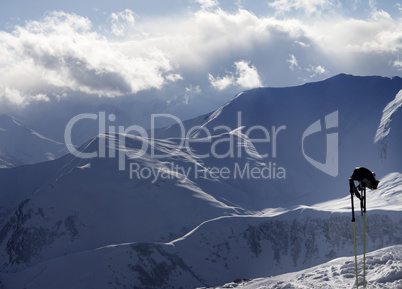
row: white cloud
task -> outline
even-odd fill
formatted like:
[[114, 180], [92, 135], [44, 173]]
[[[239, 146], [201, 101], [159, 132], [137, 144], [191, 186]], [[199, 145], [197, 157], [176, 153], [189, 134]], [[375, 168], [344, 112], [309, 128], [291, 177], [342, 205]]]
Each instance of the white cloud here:
[[208, 73], [210, 83], [215, 89], [220, 90], [226, 89], [228, 87], [234, 84], [235, 82], [235, 78], [231, 75], [227, 75], [223, 77], [218, 77], [220, 76], [214, 77], [213, 75], [209, 74]]
[[170, 73], [172, 74], [168, 74], [165, 76], [166, 80], [170, 81], [171, 82], [175, 82], [179, 80], [183, 80], [183, 78], [180, 74], [176, 73]]
[[295, 43], [301, 46], [301, 47], [308, 48], [310, 45], [301, 41], [297, 41], [296, 39]]
[[308, 68], [306, 68], [306, 71], [311, 73], [310, 76], [310, 78], [312, 78], [318, 75], [324, 74], [326, 72], [325, 68], [320, 65], [314, 66], [310, 64]]
[[293, 54], [289, 54], [289, 56], [290, 58], [285, 61], [291, 64], [290, 65], [289, 68], [293, 71], [295, 68], [299, 68], [298, 62], [296, 58]]
[[242, 88], [245, 89], [253, 88], [257, 87], [261, 87], [262, 85], [257, 69], [254, 65], [250, 66], [250, 63], [243, 60], [237, 62], [235, 62], [234, 66], [236, 70], [235, 73], [231, 73], [223, 77], [218, 77], [220, 76], [215, 77], [209, 74], [209, 80], [211, 85], [218, 90], [222, 90], [230, 86], [237, 85]]
[[129, 30], [133, 28], [135, 23], [135, 20], [133, 12], [129, 9], [127, 9], [122, 12], [114, 13], [110, 14], [109, 20], [111, 24], [111, 31], [114, 35], [119, 36], [125, 36]]
[[237, 77], [236, 82], [239, 86], [246, 89], [250, 88], [261, 87], [262, 85], [258, 72], [257, 68], [253, 65], [251, 66], [250, 67], [248, 62], [244, 61], [239, 61], [235, 63], [236, 69], [236, 73]]
[[380, 21], [382, 20], [389, 21], [391, 20], [392, 22], [392, 16], [391, 18], [390, 14], [383, 10], [373, 10], [371, 14], [371, 19], [375, 21]]
[[393, 66], [397, 68], [398, 70], [402, 70], [402, 60], [401, 62], [398, 58], [398, 60], [396, 60], [393, 62]]
[[[215, 66], [226, 66], [238, 59], [242, 59], [248, 54], [252, 55], [254, 64], [257, 57], [256, 50], [261, 50], [264, 46], [268, 49], [288, 44], [288, 39], [298, 39], [303, 33], [303, 23], [295, 19], [283, 20], [278, 20], [274, 18], [259, 17], [245, 10], [241, 10], [231, 13], [219, 9], [212, 11], [199, 11], [189, 17], [178, 19], [172, 27], [171, 21], [164, 20], [150, 23], [143, 23], [143, 28], [147, 30], [150, 36], [148, 43], [162, 48], [163, 52], [168, 50], [173, 64], [185, 69], [213, 71]], [[267, 56], [257, 55], [265, 58]], [[280, 40], [276, 44], [276, 39]]]
[[15, 89], [3, 86], [0, 86], [0, 102], [5, 103], [9, 105], [14, 105], [18, 107], [22, 107], [32, 102], [37, 102], [44, 101], [46, 102], [50, 100], [49, 97], [44, 94], [40, 93], [35, 95], [21, 95], [20, 91], [19, 91]]
[[[98, 33], [93, 31], [91, 22], [86, 18], [73, 14], [68, 14], [61, 12], [54, 12], [49, 14], [41, 21], [30, 21], [23, 27], [16, 27], [12, 33], [0, 32], [0, 64], [0, 79], [10, 89], [18, 91], [21, 98], [31, 99], [32, 90], [38, 94], [48, 90], [65, 90], [78, 91], [88, 94], [111, 97], [132, 93], [153, 88], [161, 88], [166, 82], [165, 73], [172, 70], [169, 60], [163, 52], [155, 48], [139, 55], [134, 52], [124, 51], [122, 43], [108, 41], [108, 39]], [[180, 77], [169, 74], [168, 81], [176, 81]], [[15, 103], [25, 103], [21, 99]], [[14, 98], [19, 99], [15, 93]]]
[[374, 10], [375, 9], [377, 8], [377, 1], [375, 0], [368, 0], [369, 4], [368, 2], [370, 8]]
[[[131, 10], [111, 14], [102, 29], [94, 28], [90, 19], [78, 15], [59, 12], [52, 12], [39, 21], [29, 21], [10, 32], [0, 31], [0, 88], [0, 105], [6, 102], [21, 106], [40, 101], [63, 101], [72, 95], [112, 97], [136, 95], [165, 98], [180, 97], [189, 104], [195, 97], [225, 97], [240, 90], [260, 86], [264, 84], [279, 86], [300, 84], [300, 80], [313, 76], [318, 79], [342, 72], [356, 74], [374, 74], [385, 73], [390, 76], [398, 74], [402, 64], [394, 58], [402, 52], [402, 20], [393, 18], [385, 11], [375, 10], [365, 19], [357, 19], [340, 15], [329, 17], [311, 17], [307, 20], [272, 16], [258, 16], [244, 9], [229, 12], [217, 7], [217, 1], [200, 1], [204, 9], [173, 18], [159, 17], [137, 18]], [[279, 0], [270, 2], [278, 11], [299, 10], [314, 14], [334, 5], [332, 1], [316, 0], [312, 1]], [[191, 86], [200, 88], [203, 94], [185, 90]], [[299, 72], [289, 74], [289, 67]]]
[[187, 105], [190, 103], [190, 99], [196, 95], [202, 94], [201, 93], [201, 89], [198, 85], [194, 87], [195, 86], [191, 85], [190, 86], [185, 88], [185, 94], [183, 103]]
[[206, 9], [218, 6], [219, 4], [220, 3], [216, 0], [195, 0], [195, 2], [199, 3], [201, 5], [202, 9]]
[[308, 15], [316, 14], [325, 9], [333, 5], [332, 1], [328, 0], [275, 0], [268, 5], [275, 8], [277, 12], [282, 13], [289, 12], [293, 10], [302, 10]]
[[320, 65], [319, 65], [315, 67], [314, 71], [318, 74], [322, 74], [326, 72], [324, 68]]
[[368, 20], [348, 19], [340, 19], [336, 21], [336, 24], [323, 21], [311, 27], [308, 33], [311, 39], [324, 51], [329, 55], [338, 56], [344, 55], [343, 59], [349, 62], [351, 58], [361, 55], [361, 53], [378, 55], [386, 53], [394, 53], [402, 49], [402, 21], [392, 19], [387, 12], [380, 11], [375, 11]]

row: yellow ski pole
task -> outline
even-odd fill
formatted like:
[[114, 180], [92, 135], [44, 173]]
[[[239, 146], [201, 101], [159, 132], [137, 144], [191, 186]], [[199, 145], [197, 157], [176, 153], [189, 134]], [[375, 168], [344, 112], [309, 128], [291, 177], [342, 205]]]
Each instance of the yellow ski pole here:
[[366, 287], [366, 280], [365, 276], [366, 276], [365, 272], [366, 264], [365, 260], [366, 258], [365, 259], [366, 247], [366, 214], [364, 211], [364, 249], [363, 266], [363, 288], [365, 289]]
[[359, 288], [358, 285], [358, 276], [357, 261], [357, 257], [356, 240], [356, 234], [355, 227], [355, 223], [353, 220], [353, 226], [354, 240], [354, 244], [355, 260], [355, 266], [356, 282], [356, 287], [357, 289]]

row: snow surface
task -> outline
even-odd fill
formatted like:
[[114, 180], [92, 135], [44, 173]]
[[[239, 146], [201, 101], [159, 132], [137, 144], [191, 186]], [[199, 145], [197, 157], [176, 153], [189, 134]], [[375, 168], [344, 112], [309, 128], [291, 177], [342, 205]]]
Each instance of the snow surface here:
[[380, 124], [377, 130], [374, 141], [377, 142], [387, 136], [390, 132], [391, 127], [390, 126], [392, 119], [393, 114], [402, 106], [402, 90], [394, 97], [396, 98], [392, 101], [384, 108], [383, 113]]
[[[401, 114], [396, 108], [384, 116], [402, 88], [402, 78], [364, 77], [340, 75], [324, 81], [288, 88], [261, 88], [243, 92], [215, 112], [186, 122], [183, 127], [201, 126], [186, 140], [192, 140], [191, 151], [184, 148], [178, 149], [176, 154], [165, 158], [154, 158], [151, 152], [164, 153], [175, 149], [183, 139], [178, 138], [177, 124], [154, 132], [160, 140], [131, 135], [122, 139], [119, 134], [102, 134], [86, 142], [80, 149], [83, 153], [94, 152], [104, 142], [106, 151], [117, 156], [126, 151], [134, 153], [145, 143], [148, 149], [144, 155], [125, 158], [124, 170], [119, 170], [120, 160], [112, 157], [85, 159], [70, 154], [47, 162], [0, 170], [0, 288], [66, 288], [189, 288], [218, 286], [239, 278], [254, 279], [304, 270], [340, 257], [349, 257], [353, 255], [349, 189], [347, 180], [356, 166], [365, 166], [374, 170], [381, 181], [378, 190], [367, 192], [367, 252], [402, 243], [402, 178], [400, 144], [402, 139]], [[303, 132], [312, 124], [337, 110], [339, 127], [330, 130], [339, 134], [339, 173], [337, 177], [329, 176], [311, 165], [304, 157], [301, 149]], [[213, 168], [234, 167], [268, 168], [270, 162], [286, 169], [286, 179], [260, 179], [216, 178]], [[273, 143], [253, 143], [251, 139], [261, 137], [260, 131], [248, 136], [247, 131], [253, 124], [269, 128], [287, 126], [277, 136], [277, 156], [273, 152]], [[316, 160], [325, 161], [326, 132], [322, 130], [304, 144], [307, 154]], [[130, 177], [130, 164], [148, 171], [164, 171], [165, 178]], [[220, 144], [215, 149], [220, 153], [226, 153], [232, 144], [240, 155], [223, 158], [193, 156], [211, 152], [212, 142]], [[358, 245], [362, 249], [363, 229], [358, 206], [355, 201]], [[382, 122], [386, 124], [387, 135], [378, 143], [372, 142]], [[202, 178], [186, 173], [193, 170], [200, 170]], [[205, 135], [206, 129], [214, 133], [209, 136]], [[31, 133], [36, 139], [47, 140]], [[183, 169], [175, 172], [174, 165]], [[260, 157], [265, 153], [270, 155], [266, 158]], [[215, 130], [219, 126], [228, 128]]]
[[24, 125], [14, 117], [7, 115], [0, 115], [0, 168], [12, 167], [24, 164], [31, 164], [55, 159], [61, 156], [67, 152], [65, 148], [64, 144], [55, 141], [39, 133]]
[[[228, 283], [221, 287], [213, 287], [217, 289], [226, 288], [260, 289], [264, 288], [281, 289], [326, 289], [349, 288], [356, 288], [355, 269], [354, 258], [339, 258], [318, 266], [297, 272], [280, 275], [274, 277], [251, 280], [245, 280], [239, 279], [234, 282]], [[366, 255], [366, 288], [371, 288], [375, 289], [379, 288], [396, 289], [402, 288], [402, 245], [397, 245], [374, 251]], [[358, 256], [359, 280], [359, 287], [363, 288], [363, 275], [362, 271], [363, 263], [363, 255]]]
[[[401, 210], [402, 206], [402, 199], [396, 197], [402, 190], [402, 174], [398, 173], [390, 173], [381, 179], [381, 186], [376, 190], [372, 191], [368, 190], [368, 196], [367, 211], [383, 210], [385, 207], [387, 211], [397, 211]], [[322, 210], [334, 212], [350, 212], [351, 203], [350, 196], [346, 196], [346, 197], [321, 203], [311, 206], [301, 206], [298, 208], [309, 208], [317, 210]], [[359, 205], [356, 203], [357, 207]]]
[[[318, 265], [342, 256], [348, 256], [337, 269], [348, 284], [352, 284], [353, 264], [353, 249], [352, 228], [350, 212], [331, 213], [329, 203], [326, 211], [318, 211], [311, 209], [288, 210], [276, 216], [251, 215], [219, 217], [205, 222], [182, 237], [168, 243], [144, 242], [114, 243], [93, 249], [81, 250], [71, 254], [66, 254], [27, 266], [28, 260], [19, 259], [19, 267], [3, 267], [0, 279], [6, 288], [110, 288], [136, 286], [140, 288], [188, 288], [216, 286], [238, 279], [256, 279], [260, 277], [275, 276], [289, 272], [295, 272]], [[394, 244], [400, 244], [402, 237], [402, 217], [399, 211], [371, 211], [367, 213], [367, 248], [368, 252]], [[77, 218], [64, 221], [61, 225], [66, 227], [65, 239], [79, 240], [82, 231], [76, 223]], [[361, 253], [363, 236], [362, 219], [357, 215], [356, 225], [359, 254]], [[383, 272], [382, 258], [367, 259], [368, 268], [375, 267], [378, 272]], [[288, 283], [297, 279], [278, 279], [274, 282], [284, 285], [277, 288], [293, 288]], [[322, 283], [325, 278], [324, 273], [318, 270], [322, 274], [316, 279], [306, 277], [304, 281]], [[402, 191], [394, 194], [393, 199], [402, 199]], [[25, 245], [25, 254], [34, 247]], [[336, 281], [330, 274], [328, 283]], [[33, 236], [23, 233], [27, 239]], [[397, 262], [393, 268], [398, 272]], [[50, 242], [50, 247], [55, 245]]]

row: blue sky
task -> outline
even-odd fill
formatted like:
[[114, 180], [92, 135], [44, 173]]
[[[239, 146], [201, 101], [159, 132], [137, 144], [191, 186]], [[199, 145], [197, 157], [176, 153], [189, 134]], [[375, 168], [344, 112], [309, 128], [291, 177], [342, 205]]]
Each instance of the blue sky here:
[[[175, 17], [181, 14], [186, 13], [190, 10], [197, 10], [203, 1], [191, 1], [179, 0], [163, 1], [159, 0], [137, 1], [124, 0], [112, 1], [101, 0], [83, 1], [78, 0], [62, 1], [41, 0], [31, 1], [25, 1], [18, 0], [14, 1], [3, 1], [0, 13], [0, 27], [4, 29], [17, 24], [22, 25], [24, 21], [35, 20], [40, 20], [48, 11], [63, 11], [69, 13], [75, 13], [89, 18], [96, 23], [101, 24], [104, 20], [104, 15], [129, 9], [140, 15], [147, 17], [163, 16], [164, 17]], [[304, 13], [303, 8], [297, 8], [297, 2], [316, 3], [320, 7], [320, 3], [331, 2], [335, 4], [326, 10], [334, 10], [348, 17], [361, 18], [367, 17], [374, 9], [386, 11], [394, 17], [400, 17], [400, 12], [397, 7], [400, 1], [395, 0], [381, 1], [356, 0], [342, 1], [262, 1], [252, 0], [224, 1], [220, 0], [218, 6], [227, 11], [234, 11], [240, 8], [246, 9], [259, 16], [275, 13], [275, 7], [268, 5], [275, 2], [279, 3], [283, 3], [282, 7], [290, 6], [294, 4], [292, 9], [288, 10], [286, 16], [297, 16], [297, 11]]]
[[340, 73], [367, 75], [400, 76], [402, 69], [402, 6], [396, 1], [354, 0], [350, 1], [330, 0], [281, 0], [259, 1], [254, 0], [220, 1], [216, 0], [132, 1], [49, 1], [17, 1], [1, 2], [0, 17], [0, 113], [21, 112], [34, 108], [55, 106], [83, 102], [97, 104], [107, 102], [118, 107], [121, 103], [157, 100], [173, 110], [184, 111], [182, 116], [188, 118], [213, 109], [243, 90], [261, 86], [291, 86], [324, 79]]

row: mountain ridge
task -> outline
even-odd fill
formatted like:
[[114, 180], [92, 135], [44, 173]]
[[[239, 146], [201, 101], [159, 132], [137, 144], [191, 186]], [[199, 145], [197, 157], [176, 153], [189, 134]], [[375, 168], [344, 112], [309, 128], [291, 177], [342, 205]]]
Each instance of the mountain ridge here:
[[33, 130], [19, 121], [14, 117], [10, 115], [0, 115], [0, 161], [3, 167], [12, 167], [27, 164], [31, 164], [54, 159], [63, 155], [66, 151], [63, 144], [53, 140]]
[[[12, 287], [43, 288], [50, 285], [56, 288], [133, 286], [150, 288], [193, 287], [219, 285], [239, 277], [255, 278], [313, 266], [337, 256], [351, 256], [353, 245], [348, 208], [350, 200], [347, 180], [357, 164], [375, 169], [381, 181], [378, 191], [368, 193], [368, 249], [372, 250], [401, 242], [402, 181], [398, 145], [402, 139], [401, 131], [393, 129], [383, 138], [387, 140], [387, 160], [380, 159], [380, 145], [373, 142], [386, 107], [402, 89], [402, 80], [341, 75], [334, 79], [292, 88], [262, 88], [243, 92], [208, 117], [204, 115], [183, 126], [187, 129], [199, 125], [187, 138], [177, 138], [175, 125], [159, 131], [169, 138], [153, 139], [149, 137], [108, 133], [99, 135], [82, 145], [77, 155], [70, 154], [48, 162], [0, 170], [1, 223], [0, 236], [0, 281]], [[327, 142], [327, 132], [323, 130], [304, 143], [304, 133], [312, 124], [319, 123], [323, 128], [328, 115], [337, 116], [337, 122], [330, 132], [339, 135], [339, 174], [334, 178], [309, 163], [305, 155], [322, 162]], [[237, 167], [242, 171], [272, 172], [276, 168], [284, 168], [285, 178], [242, 177], [236, 178], [229, 174]], [[390, 127], [398, 127], [400, 111], [394, 110]], [[254, 141], [264, 137], [263, 128], [267, 128], [270, 138], [264, 144]], [[97, 153], [98, 157], [84, 159], [82, 153]], [[182, 141], [191, 145], [178, 148]], [[224, 168], [230, 169], [228, 174], [221, 174]], [[152, 153], [165, 154], [162, 159]], [[356, 224], [361, 230], [361, 221]]]

